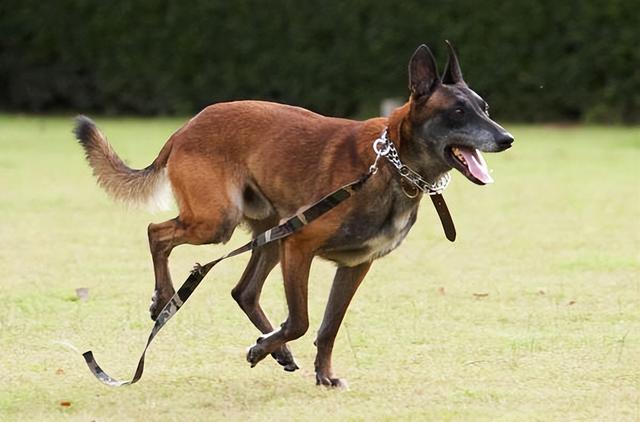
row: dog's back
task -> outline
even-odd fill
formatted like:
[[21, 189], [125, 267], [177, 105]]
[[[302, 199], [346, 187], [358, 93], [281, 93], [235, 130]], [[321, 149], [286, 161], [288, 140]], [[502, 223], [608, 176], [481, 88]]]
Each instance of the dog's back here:
[[181, 210], [188, 211], [190, 198], [182, 185], [192, 179], [221, 181], [198, 187], [199, 195], [204, 189], [225, 190], [229, 200], [251, 218], [258, 219], [265, 214], [266, 208], [257, 204], [258, 200], [267, 200], [274, 208], [279, 218], [290, 214], [302, 205], [317, 199], [317, 195], [347, 182], [365, 171], [373, 154], [368, 141], [370, 133], [381, 133], [385, 119], [375, 119], [363, 122], [323, 116], [298, 107], [259, 101], [239, 101], [208, 106], [171, 137], [171, 154], [167, 163], [168, 174]]

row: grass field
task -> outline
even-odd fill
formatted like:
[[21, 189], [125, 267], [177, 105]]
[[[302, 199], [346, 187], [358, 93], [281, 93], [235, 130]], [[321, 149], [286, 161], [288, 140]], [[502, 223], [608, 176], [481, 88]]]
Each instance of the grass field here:
[[[119, 379], [131, 376], [151, 326], [147, 311], [153, 280], [145, 225], [174, 216], [171, 212], [153, 215], [112, 204], [98, 187], [71, 133], [71, 118], [0, 116], [0, 299], [0, 420], [329, 420], [640, 420], [640, 128], [508, 126], [517, 139], [514, 148], [500, 155], [486, 155], [497, 183], [486, 187], [474, 186], [457, 173], [446, 195], [459, 231], [454, 245], [445, 240], [430, 201], [424, 201], [418, 222], [400, 249], [376, 263], [354, 300], [337, 339], [334, 357], [336, 374], [349, 380], [348, 392], [315, 387], [313, 338], [321, 317], [333, 271], [332, 264], [317, 261], [310, 282], [310, 331], [290, 345], [302, 369], [290, 375], [269, 358], [251, 370], [243, 355], [259, 334], [228, 294], [240, 275], [247, 257], [238, 257], [220, 264], [152, 344], [143, 381], [129, 388], [106, 388], [92, 377], [79, 353], [91, 348], [106, 371]], [[179, 119], [96, 119], [117, 150], [133, 166], [147, 166], [171, 132], [183, 123]], [[178, 247], [172, 257], [173, 278], [180, 284], [195, 261], [211, 260], [247, 238], [239, 231], [229, 246]], [[280, 322], [287, 316], [279, 271], [274, 271], [264, 290], [263, 305], [273, 321]], [[89, 301], [77, 300], [75, 288], [89, 288]]]

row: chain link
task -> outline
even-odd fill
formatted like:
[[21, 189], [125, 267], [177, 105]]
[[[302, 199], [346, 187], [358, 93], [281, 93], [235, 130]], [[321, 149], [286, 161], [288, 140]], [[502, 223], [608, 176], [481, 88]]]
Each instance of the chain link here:
[[447, 187], [451, 179], [449, 172], [446, 173], [433, 183], [430, 183], [425, 180], [416, 172], [401, 162], [398, 152], [393, 143], [388, 136], [388, 130], [385, 129], [381, 136], [373, 142], [373, 148], [376, 153], [376, 158], [373, 165], [370, 168], [370, 173], [375, 174], [378, 169], [378, 161], [381, 157], [385, 157], [396, 169], [400, 175], [412, 185], [424, 193], [431, 195], [441, 194]]

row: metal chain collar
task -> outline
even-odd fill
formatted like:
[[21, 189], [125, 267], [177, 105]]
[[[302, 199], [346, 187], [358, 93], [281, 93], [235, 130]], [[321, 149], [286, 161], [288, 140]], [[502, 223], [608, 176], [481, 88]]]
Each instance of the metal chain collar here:
[[[384, 157], [394, 166], [401, 177], [408, 182], [415, 188], [426, 194], [431, 195], [442, 194], [448, 185], [451, 179], [449, 172], [446, 173], [433, 183], [430, 183], [425, 180], [416, 172], [401, 162], [397, 151], [393, 143], [388, 136], [388, 129], [385, 129], [381, 135], [373, 143], [373, 149], [377, 156], [374, 163], [370, 169], [371, 174], [377, 172], [377, 164], [380, 157]], [[407, 192], [403, 189], [404, 193], [409, 197], [413, 197], [417, 196], [417, 192], [413, 195]]]

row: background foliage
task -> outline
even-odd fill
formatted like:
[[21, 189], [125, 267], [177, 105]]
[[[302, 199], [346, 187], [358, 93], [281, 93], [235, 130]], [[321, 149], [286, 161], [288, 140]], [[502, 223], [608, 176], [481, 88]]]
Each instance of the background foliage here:
[[346, 116], [375, 114], [381, 98], [406, 96], [406, 62], [418, 44], [428, 43], [444, 66], [444, 39], [452, 40], [458, 49], [465, 75], [473, 88], [488, 99], [499, 118], [526, 121], [565, 120], [593, 120], [611, 122], [640, 122], [640, 82], [636, 0], [579, 1], [540, 0], [529, 2], [451, 0], [440, 1], [406, 0], [400, 2], [352, 0], [294, 1], [207, 1], [136, 0], [117, 3], [79, 0], [22, 0], [18, 2], [0, 0], [0, 108], [10, 111], [77, 111], [116, 114], [189, 114], [210, 103], [241, 98], [263, 98], [304, 106], [323, 113]]

